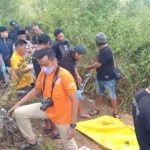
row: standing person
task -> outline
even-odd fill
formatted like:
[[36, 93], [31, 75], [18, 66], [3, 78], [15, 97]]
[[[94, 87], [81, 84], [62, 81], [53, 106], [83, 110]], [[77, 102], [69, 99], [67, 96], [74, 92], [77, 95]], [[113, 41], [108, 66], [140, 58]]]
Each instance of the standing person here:
[[140, 148], [140, 150], [149, 150], [150, 148], [150, 116], [150, 85], [149, 87], [145, 89], [141, 89], [137, 92], [136, 93], [133, 99], [132, 104], [132, 111], [134, 122], [135, 129], [136, 135]]
[[33, 27], [34, 34], [35, 34], [32, 39], [32, 43], [34, 46], [36, 48], [38, 44], [38, 36], [43, 33], [43, 32], [42, 28], [40, 24], [35, 24]]
[[[71, 49], [69, 53], [65, 58], [61, 59], [60, 64], [60, 66], [64, 68], [69, 71], [72, 75], [74, 77], [75, 81], [80, 83], [80, 81], [78, 81], [78, 76], [80, 76], [77, 69], [76, 64], [76, 62], [80, 61], [84, 56], [86, 52], [85, 47], [82, 45], [78, 45], [74, 47], [72, 51]], [[78, 115], [79, 113], [79, 117], [85, 118], [89, 118], [91, 117], [87, 114], [85, 114], [83, 113], [82, 102], [83, 97], [82, 96], [80, 93], [78, 86], [77, 86], [78, 92], [77, 90], [79, 97], [78, 95], [78, 99], [80, 96]], [[76, 84], [78, 85], [78, 83]]]
[[56, 57], [58, 61], [58, 63], [60, 62], [62, 58], [67, 56], [69, 52], [70, 48], [70, 45], [68, 40], [66, 39], [65, 38], [64, 33], [62, 29], [56, 29], [54, 32], [55, 40], [54, 44], [52, 46], [53, 51], [56, 53]]
[[14, 43], [17, 39], [17, 32], [19, 31], [20, 27], [17, 23], [16, 21], [10, 21], [10, 30], [9, 37], [8, 38], [12, 40]]
[[119, 118], [117, 106], [116, 89], [116, 81], [113, 76], [112, 73], [113, 75], [114, 61], [112, 51], [110, 47], [108, 46], [107, 42], [107, 38], [105, 34], [101, 32], [100, 32], [96, 34], [95, 38], [96, 44], [99, 48], [99, 54], [96, 62], [93, 64], [86, 67], [87, 70], [96, 69], [97, 73], [96, 82], [96, 90], [97, 98], [96, 96], [97, 104], [97, 108], [93, 109], [93, 111], [89, 113], [92, 116], [99, 114], [101, 105], [103, 104], [103, 97], [105, 89], [111, 101], [112, 106], [113, 110], [113, 117], [118, 118]]
[[25, 33], [27, 38], [26, 39], [31, 42], [32, 42], [33, 32], [33, 27], [30, 25], [26, 25], [25, 28]]
[[8, 38], [8, 31], [6, 27], [2, 26], [0, 28], [0, 53], [5, 63], [6, 68], [7, 67], [10, 67], [10, 59], [12, 55], [13, 51], [13, 43], [10, 39], [6, 39]]
[[[27, 144], [23, 145], [23, 149], [30, 149], [34, 148], [34, 149], [38, 150], [37, 139], [34, 134], [29, 119], [36, 118], [46, 119], [50, 118], [57, 127], [59, 131], [63, 145], [62, 149], [67, 150], [79, 150], [74, 140], [74, 136], [76, 131], [75, 126], [76, 128], [77, 113], [78, 105], [78, 101], [75, 82], [71, 74], [66, 70], [62, 68], [57, 65], [57, 60], [54, 52], [51, 49], [48, 48], [37, 51], [35, 55], [43, 71], [39, 74], [36, 85], [32, 91], [25, 97], [19, 102], [9, 110], [8, 115], [9, 115], [13, 112], [18, 125], [21, 131], [27, 142]], [[22, 105], [30, 100], [40, 93], [43, 90], [43, 104], [39, 103], [21, 106]]]
[[25, 53], [26, 41], [22, 40], [23, 39], [18, 39], [15, 43], [15, 49], [11, 58], [11, 68], [13, 73], [13, 77], [17, 80], [18, 83], [17, 88], [19, 92], [20, 92], [18, 96], [20, 100], [21, 99], [32, 89], [32, 86], [31, 86], [33, 82], [32, 74], [31, 70], [33, 69], [32, 67], [28, 66], [24, 58], [25, 58]]

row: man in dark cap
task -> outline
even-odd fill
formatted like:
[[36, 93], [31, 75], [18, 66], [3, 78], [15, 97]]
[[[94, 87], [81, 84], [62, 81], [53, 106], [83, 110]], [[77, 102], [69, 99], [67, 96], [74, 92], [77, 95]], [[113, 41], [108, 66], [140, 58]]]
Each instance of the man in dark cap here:
[[32, 41], [33, 30], [31, 25], [26, 25], [25, 28], [25, 33], [27, 37], [28, 42], [29, 41]]
[[19, 30], [17, 34], [17, 39], [21, 39], [26, 41], [27, 42], [26, 47], [26, 51], [25, 56], [26, 58], [29, 57], [27, 58], [32, 57], [33, 52], [34, 52], [32, 43], [28, 40], [27, 41], [27, 37], [25, 31], [26, 30]]
[[11, 21], [10, 24], [10, 30], [11, 30], [9, 34], [9, 37], [8, 38], [12, 40], [14, 43], [17, 39], [17, 33], [20, 27], [17, 23], [16, 21]]
[[25, 30], [19, 30], [17, 33], [17, 39], [27, 40], [26, 39], [26, 35]]
[[13, 44], [11, 40], [7, 39], [8, 37], [8, 31], [6, 27], [2, 26], [0, 28], [0, 53], [4, 61], [6, 66], [9, 67], [10, 67], [10, 59], [13, 52]]
[[113, 117], [118, 118], [120, 117], [118, 113], [117, 103], [116, 90], [116, 80], [113, 74], [114, 64], [114, 60], [112, 51], [110, 47], [108, 46], [107, 41], [107, 36], [102, 32], [100, 32], [95, 35], [95, 40], [96, 44], [99, 49], [99, 52], [97, 60], [94, 64], [87, 66], [85, 69], [89, 70], [96, 69], [97, 74], [96, 79], [96, 92], [97, 96], [96, 98], [97, 104], [95, 108], [90, 113], [91, 116], [94, 116], [100, 113], [100, 109], [102, 108], [105, 90], [108, 95], [113, 109]]

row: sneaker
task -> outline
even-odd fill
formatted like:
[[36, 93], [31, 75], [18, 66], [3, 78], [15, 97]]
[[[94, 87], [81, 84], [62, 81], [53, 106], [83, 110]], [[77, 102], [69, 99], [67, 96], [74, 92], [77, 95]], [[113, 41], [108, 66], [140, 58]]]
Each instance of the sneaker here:
[[42, 150], [41, 146], [38, 144], [40, 143], [38, 143], [34, 145], [32, 145], [28, 143], [24, 144], [20, 147], [20, 150]]

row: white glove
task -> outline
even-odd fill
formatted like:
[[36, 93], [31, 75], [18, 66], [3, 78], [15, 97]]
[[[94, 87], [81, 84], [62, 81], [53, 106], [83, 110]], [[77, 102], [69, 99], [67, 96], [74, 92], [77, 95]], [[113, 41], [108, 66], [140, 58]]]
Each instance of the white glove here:
[[28, 64], [28, 68], [31, 70], [33, 70], [33, 64]]

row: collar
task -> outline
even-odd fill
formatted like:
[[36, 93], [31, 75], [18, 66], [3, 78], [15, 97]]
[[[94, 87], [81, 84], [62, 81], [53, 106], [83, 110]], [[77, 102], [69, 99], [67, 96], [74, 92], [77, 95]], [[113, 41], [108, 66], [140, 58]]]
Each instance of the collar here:
[[24, 58], [24, 55], [19, 54], [15, 49], [14, 52], [16, 55], [22, 56], [20, 57]]

